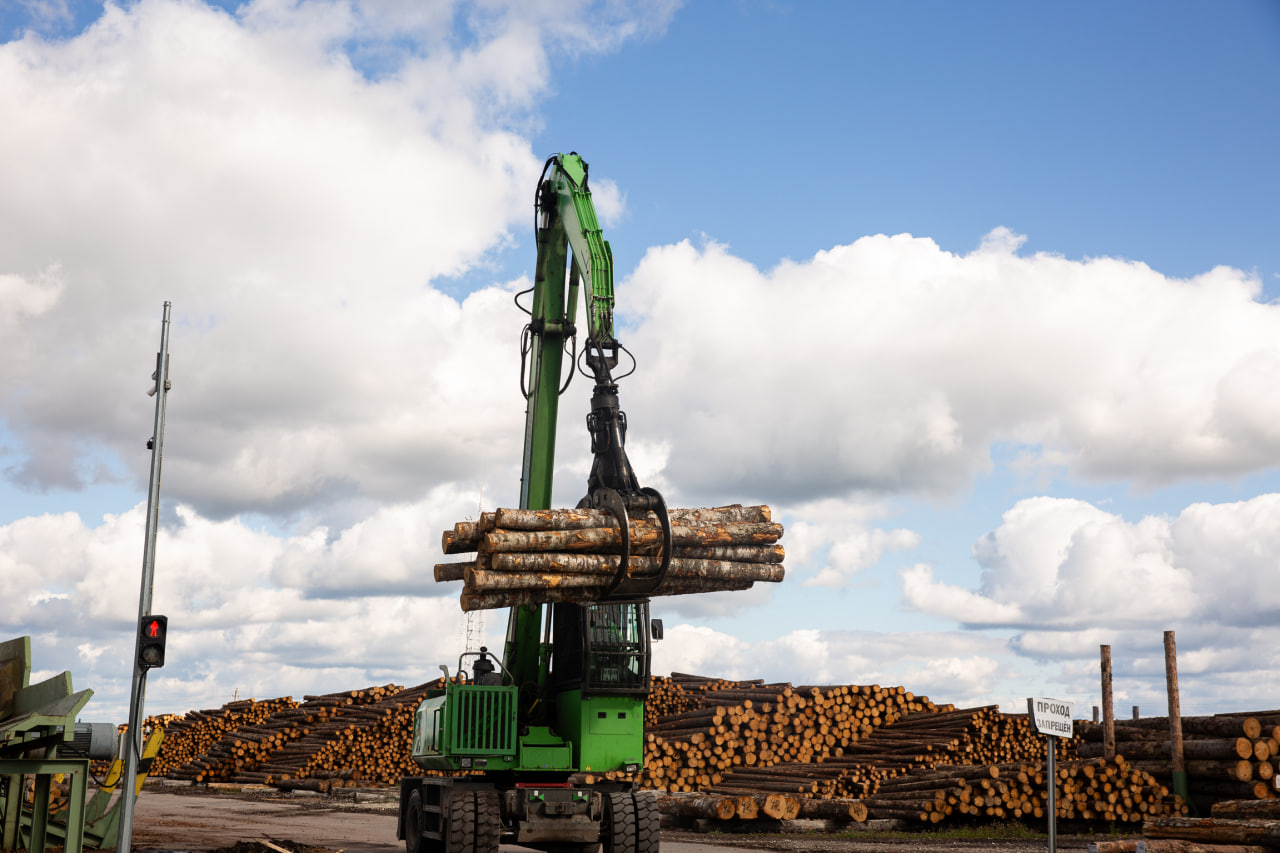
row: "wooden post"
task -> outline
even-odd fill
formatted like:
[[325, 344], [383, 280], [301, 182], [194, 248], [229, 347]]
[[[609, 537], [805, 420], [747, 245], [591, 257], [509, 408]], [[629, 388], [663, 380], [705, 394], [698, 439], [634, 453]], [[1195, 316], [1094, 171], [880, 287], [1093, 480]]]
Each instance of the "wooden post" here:
[[1115, 756], [1115, 732], [1113, 708], [1111, 654], [1110, 645], [1101, 645], [1101, 666], [1104, 758], [1109, 761], [1113, 760]]
[[1164, 640], [1165, 663], [1168, 698], [1168, 716], [1170, 729], [1172, 777], [1174, 793], [1186, 799], [1188, 798], [1187, 778], [1183, 750], [1183, 741], [1176, 662], [1175, 636], [1173, 631], [1165, 631], [1163, 636]]

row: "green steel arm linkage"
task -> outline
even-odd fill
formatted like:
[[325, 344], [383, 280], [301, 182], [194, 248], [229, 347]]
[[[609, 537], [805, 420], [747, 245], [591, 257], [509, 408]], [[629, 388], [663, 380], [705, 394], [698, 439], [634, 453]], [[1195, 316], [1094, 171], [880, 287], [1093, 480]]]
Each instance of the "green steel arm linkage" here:
[[598, 342], [612, 342], [614, 338], [614, 299], [613, 262], [610, 245], [603, 237], [588, 187], [588, 165], [575, 153], [553, 157], [557, 167], [549, 179], [557, 200], [559, 217], [572, 252], [575, 267], [587, 285], [588, 335]]
[[[550, 157], [538, 195], [537, 261], [531, 310], [526, 413], [520, 498], [521, 509], [551, 509], [558, 407], [566, 341], [575, 334], [579, 281], [586, 282], [588, 334], [596, 342], [613, 343], [613, 270], [611, 248], [603, 238], [588, 188], [588, 166], [578, 154], [574, 153]], [[537, 683], [539, 662], [533, 650], [539, 649], [540, 606], [513, 607], [503, 663], [519, 684]], [[567, 264], [572, 249], [572, 268]]]

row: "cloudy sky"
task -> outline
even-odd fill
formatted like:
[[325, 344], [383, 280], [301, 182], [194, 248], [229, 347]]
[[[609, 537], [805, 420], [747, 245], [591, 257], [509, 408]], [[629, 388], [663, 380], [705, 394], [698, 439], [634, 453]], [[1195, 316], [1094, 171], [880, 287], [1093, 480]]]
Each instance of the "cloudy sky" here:
[[[153, 399], [148, 396], [164, 301], [172, 302], [171, 377], [153, 610], [170, 616], [168, 664], [148, 679], [149, 713], [432, 678], [468, 638], [500, 646], [505, 614], [463, 620], [456, 585], [432, 582], [441, 529], [517, 499], [523, 407], [518, 378], [522, 314], [511, 302], [534, 268], [533, 195], [542, 161], [560, 150], [584, 154], [617, 265], [619, 336], [639, 362], [620, 390], [639, 476], [679, 506], [766, 502], [787, 526], [788, 579], [776, 588], [654, 601], [668, 628], [654, 669], [808, 683], [900, 684], [935, 701], [1023, 708], [1031, 695], [1073, 699], [1080, 717], [1098, 700], [1099, 644], [1112, 645], [1119, 713], [1165, 711], [1162, 632], [1176, 630], [1184, 712], [1280, 708], [1280, 651], [1280, 164], [1280, 8], [1268, 0], [1108, 4], [708, 2], [233, 0], [1, 0], [0, 35], [0, 638], [31, 634], [37, 679], [65, 669], [97, 693], [85, 717], [124, 720], [139, 595]], [[561, 403], [556, 503], [573, 505], [586, 487], [588, 385], [577, 381]]]

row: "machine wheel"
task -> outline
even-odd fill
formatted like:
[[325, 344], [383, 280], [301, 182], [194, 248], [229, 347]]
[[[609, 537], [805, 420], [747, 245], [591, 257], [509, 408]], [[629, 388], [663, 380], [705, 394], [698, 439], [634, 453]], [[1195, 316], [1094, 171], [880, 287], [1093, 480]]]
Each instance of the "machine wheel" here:
[[634, 800], [630, 791], [607, 794], [605, 825], [602, 829], [603, 853], [636, 853], [636, 817]]
[[474, 791], [453, 789], [449, 794], [448, 817], [445, 832], [444, 853], [476, 853], [475, 839], [476, 818], [475, 797]]
[[659, 853], [660, 845], [660, 815], [655, 793], [649, 792], [634, 792], [633, 797], [635, 806], [636, 822], [636, 853]]
[[501, 832], [499, 797], [497, 791], [476, 791], [475, 796], [475, 814], [474, 845], [475, 853], [498, 853]]
[[406, 853], [423, 853], [423, 839], [422, 835], [424, 826], [421, 792], [417, 790], [413, 790], [410, 795], [405, 810], [405, 819], [404, 834]]

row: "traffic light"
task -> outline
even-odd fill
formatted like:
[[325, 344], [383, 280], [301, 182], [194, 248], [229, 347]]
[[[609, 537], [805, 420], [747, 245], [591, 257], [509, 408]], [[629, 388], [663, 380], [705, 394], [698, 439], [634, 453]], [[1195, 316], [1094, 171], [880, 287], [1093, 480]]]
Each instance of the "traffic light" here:
[[166, 636], [167, 634], [167, 617], [160, 615], [144, 616], [140, 622], [138, 637], [137, 664], [142, 670], [164, 666]]

